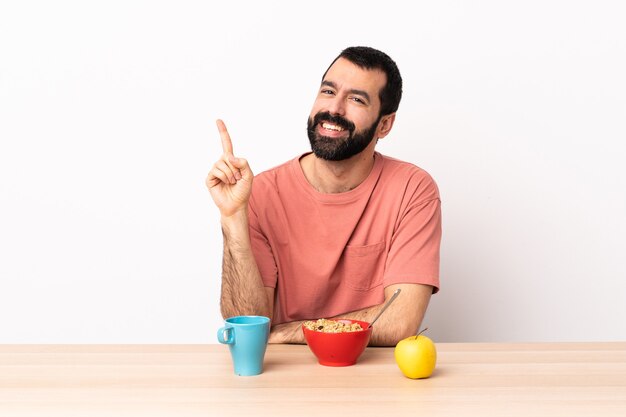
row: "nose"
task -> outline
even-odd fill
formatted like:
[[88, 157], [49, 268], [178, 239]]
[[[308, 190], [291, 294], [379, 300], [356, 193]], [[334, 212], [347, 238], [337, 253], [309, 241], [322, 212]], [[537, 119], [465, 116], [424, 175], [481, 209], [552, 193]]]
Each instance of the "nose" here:
[[328, 112], [332, 115], [337, 115], [344, 116], [345, 114], [345, 102], [342, 98], [341, 96], [336, 96], [332, 98], [328, 104]]

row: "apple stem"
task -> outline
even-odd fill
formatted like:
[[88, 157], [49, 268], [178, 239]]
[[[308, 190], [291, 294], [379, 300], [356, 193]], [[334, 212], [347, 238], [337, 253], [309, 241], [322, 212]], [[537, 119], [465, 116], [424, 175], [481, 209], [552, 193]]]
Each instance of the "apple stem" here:
[[428, 327], [425, 328], [417, 333], [415, 336], [415, 339], [417, 339], [417, 337], [427, 330], [428, 330]]

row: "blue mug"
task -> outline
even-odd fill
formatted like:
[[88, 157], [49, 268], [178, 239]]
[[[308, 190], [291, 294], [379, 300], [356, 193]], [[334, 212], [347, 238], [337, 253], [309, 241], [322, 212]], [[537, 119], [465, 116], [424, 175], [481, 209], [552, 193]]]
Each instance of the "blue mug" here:
[[235, 374], [242, 376], [251, 376], [261, 374], [263, 369], [263, 362], [269, 336], [270, 328], [270, 318], [261, 316], [238, 316], [225, 319], [225, 326], [219, 329], [217, 333], [218, 341], [223, 344], [228, 344], [233, 361]]

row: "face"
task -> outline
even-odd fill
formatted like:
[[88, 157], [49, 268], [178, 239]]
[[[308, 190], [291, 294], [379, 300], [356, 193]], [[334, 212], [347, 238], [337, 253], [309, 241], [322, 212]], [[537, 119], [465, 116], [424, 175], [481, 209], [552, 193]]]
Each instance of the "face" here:
[[325, 160], [338, 161], [347, 159], [364, 151], [372, 141], [380, 135], [380, 104], [379, 93], [386, 83], [386, 76], [381, 70], [368, 70], [360, 68], [344, 58], [340, 58], [329, 69], [321, 85], [308, 121], [308, 134], [312, 149], [316, 156]]

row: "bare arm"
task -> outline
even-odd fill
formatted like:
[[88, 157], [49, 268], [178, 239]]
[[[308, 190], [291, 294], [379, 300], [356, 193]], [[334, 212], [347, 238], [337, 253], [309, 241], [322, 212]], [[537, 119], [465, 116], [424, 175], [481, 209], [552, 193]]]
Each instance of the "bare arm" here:
[[213, 166], [206, 179], [206, 185], [216, 205], [220, 209], [224, 248], [222, 271], [221, 304], [221, 312], [224, 318], [240, 315], [263, 315], [271, 318], [272, 306], [264, 287], [251, 247], [248, 225], [248, 203], [252, 187], [253, 175], [245, 159], [234, 157], [231, 139], [223, 122], [219, 119], [217, 123], [222, 143], [223, 155]]
[[[389, 299], [397, 288], [401, 288], [402, 292], [398, 297], [380, 317], [374, 325], [370, 342], [370, 346], [394, 346], [401, 340], [417, 332], [422, 321], [432, 293], [432, 286], [417, 284], [396, 284], [385, 287], [385, 302]], [[302, 321], [274, 325], [271, 330], [269, 343], [305, 343], [301, 328]], [[371, 322], [383, 306], [383, 304], [339, 315], [335, 318], [347, 318]]]
[[224, 318], [241, 315], [259, 315], [271, 318], [271, 311], [264, 285], [251, 249], [248, 225], [247, 212], [241, 211], [230, 217], [222, 218], [222, 229], [224, 245], [222, 272], [222, 280], [220, 304], [221, 312]]

